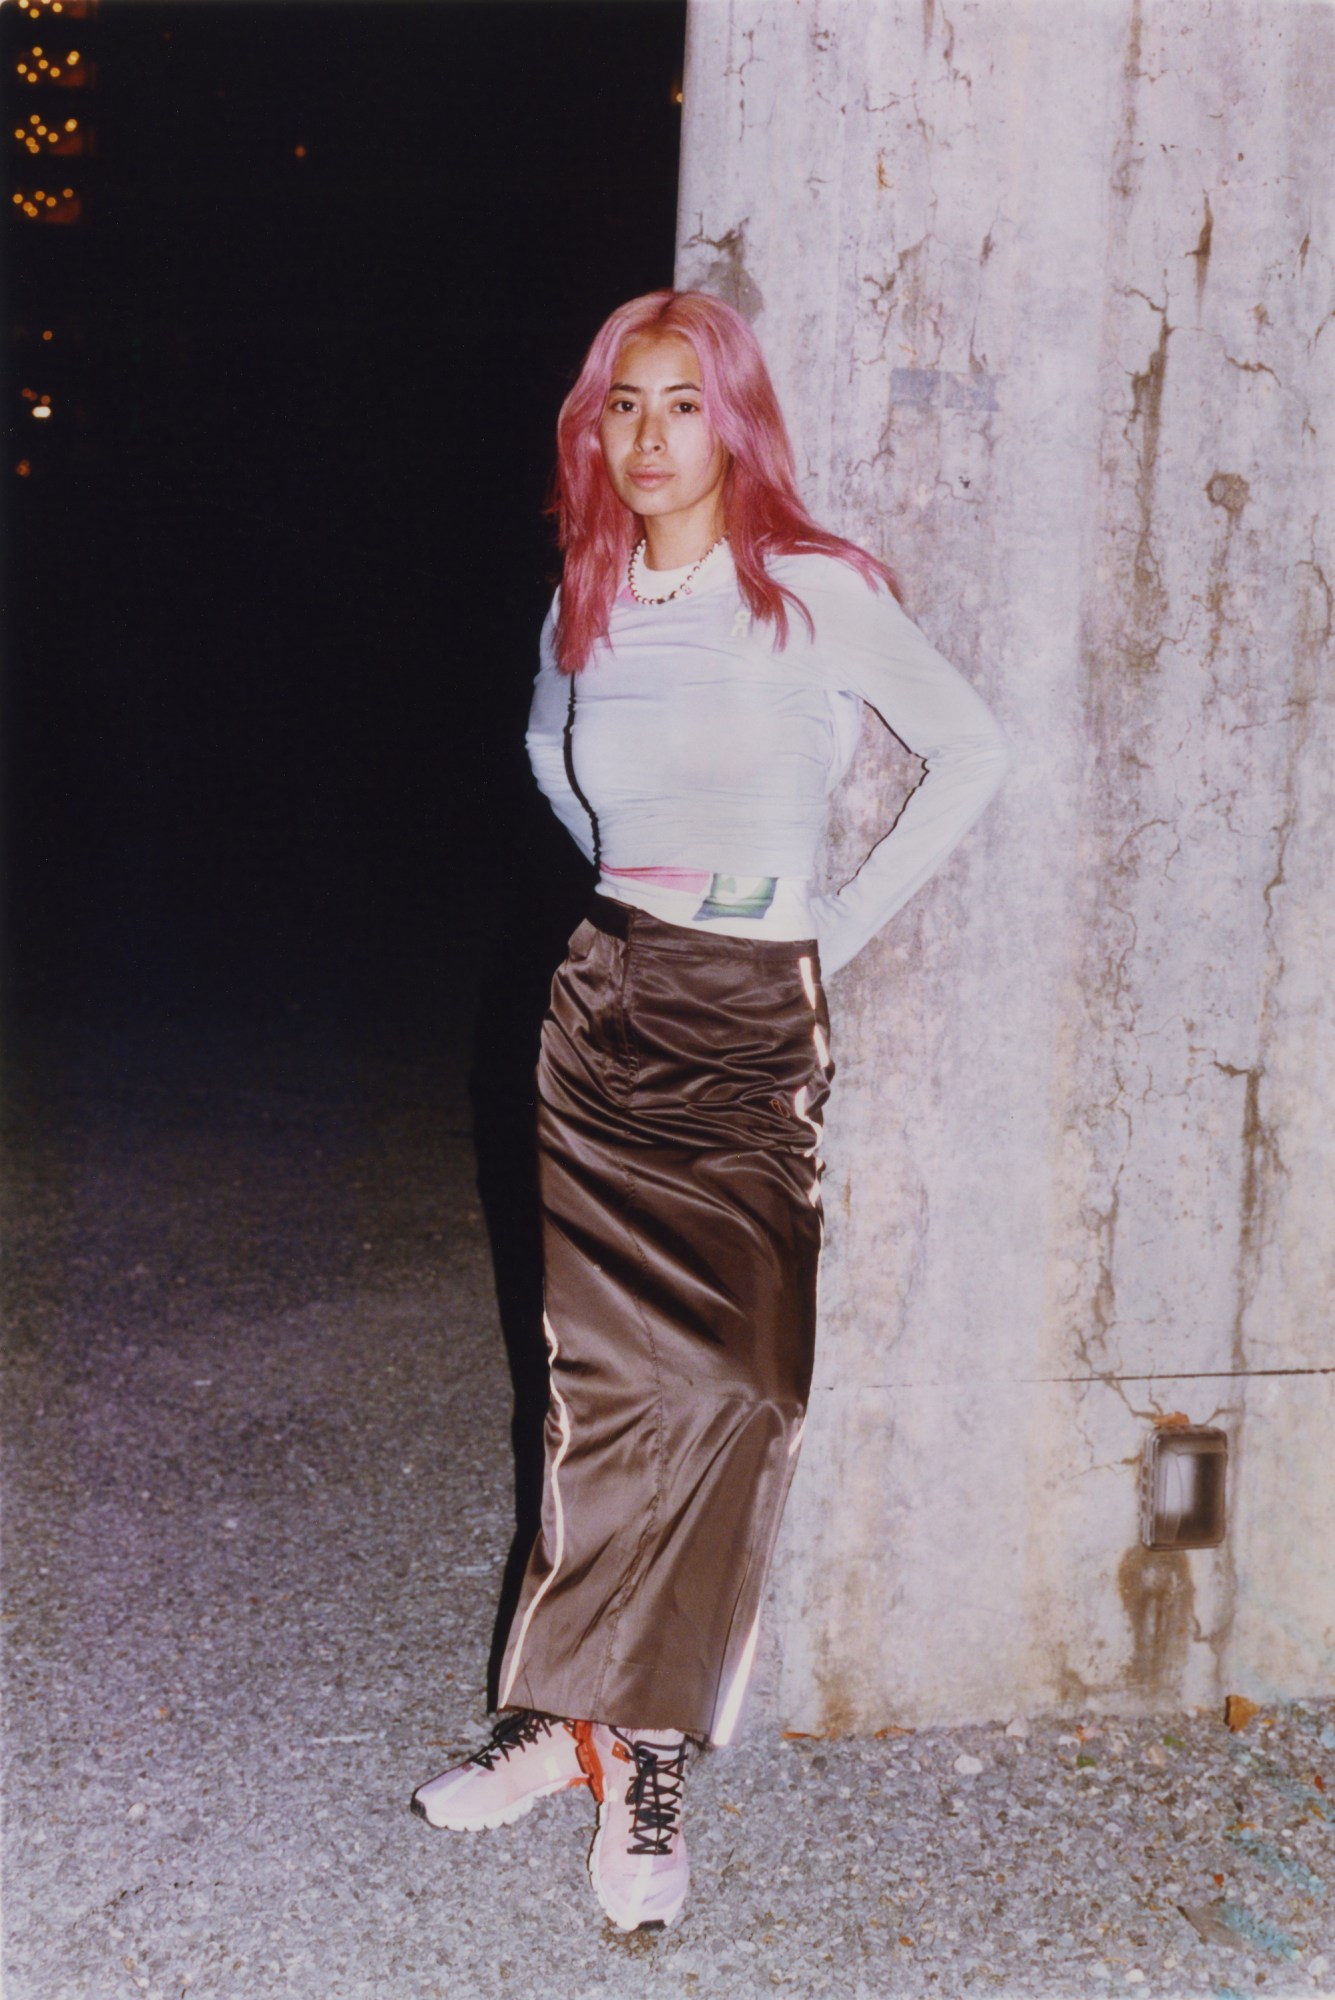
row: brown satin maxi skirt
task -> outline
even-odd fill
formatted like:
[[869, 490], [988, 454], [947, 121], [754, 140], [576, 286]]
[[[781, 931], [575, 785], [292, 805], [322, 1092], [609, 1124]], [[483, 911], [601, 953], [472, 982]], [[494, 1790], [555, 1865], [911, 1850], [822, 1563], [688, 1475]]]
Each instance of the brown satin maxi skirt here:
[[666, 923], [640, 910], [598, 897], [555, 978], [538, 1064], [538, 1148], [543, 1215], [546, 1328], [551, 1368], [542, 1525], [528, 1566], [500, 1674], [499, 1705], [633, 1728], [677, 1729], [724, 1743], [733, 1733], [754, 1654], [762, 1594], [801, 1435], [812, 1370], [821, 1225], [818, 1148], [829, 1081], [828, 1022], [814, 943], [737, 940]]

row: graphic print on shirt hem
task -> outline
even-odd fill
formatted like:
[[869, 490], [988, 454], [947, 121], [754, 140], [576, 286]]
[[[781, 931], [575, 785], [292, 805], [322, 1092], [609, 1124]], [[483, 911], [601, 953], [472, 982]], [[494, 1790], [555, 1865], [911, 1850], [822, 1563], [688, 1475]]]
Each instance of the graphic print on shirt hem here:
[[723, 918], [761, 918], [767, 913], [774, 899], [778, 877], [749, 877], [715, 872], [707, 893], [692, 921], [701, 922]]

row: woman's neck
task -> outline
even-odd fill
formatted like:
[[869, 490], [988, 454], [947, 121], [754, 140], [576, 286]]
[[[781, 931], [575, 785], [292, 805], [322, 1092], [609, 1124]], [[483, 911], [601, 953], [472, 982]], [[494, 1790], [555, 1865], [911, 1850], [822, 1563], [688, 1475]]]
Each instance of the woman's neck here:
[[712, 516], [706, 523], [672, 517], [642, 517], [641, 526], [645, 541], [645, 565], [652, 570], [671, 570], [685, 567], [700, 560], [726, 531], [722, 520]]

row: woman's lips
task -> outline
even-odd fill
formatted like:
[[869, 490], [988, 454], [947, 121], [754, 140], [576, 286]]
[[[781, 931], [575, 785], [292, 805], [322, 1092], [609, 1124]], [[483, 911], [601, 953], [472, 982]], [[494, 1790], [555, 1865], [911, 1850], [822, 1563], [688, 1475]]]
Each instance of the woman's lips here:
[[664, 470], [632, 469], [628, 475], [632, 482], [638, 486], [651, 487], [663, 483], [674, 475]]

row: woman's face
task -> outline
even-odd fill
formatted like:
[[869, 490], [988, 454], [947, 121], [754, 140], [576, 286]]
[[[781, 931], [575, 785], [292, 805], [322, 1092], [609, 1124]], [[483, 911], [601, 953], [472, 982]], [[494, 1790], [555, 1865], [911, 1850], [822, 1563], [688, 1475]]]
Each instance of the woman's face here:
[[678, 517], [678, 528], [697, 527], [707, 537], [723, 532], [722, 489], [730, 457], [709, 426], [703, 410], [700, 367], [693, 345], [680, 334], [632, 336], [620, 349], [598, 432], [608, 476], [619, 498], [636, 514], [646, 518]]

